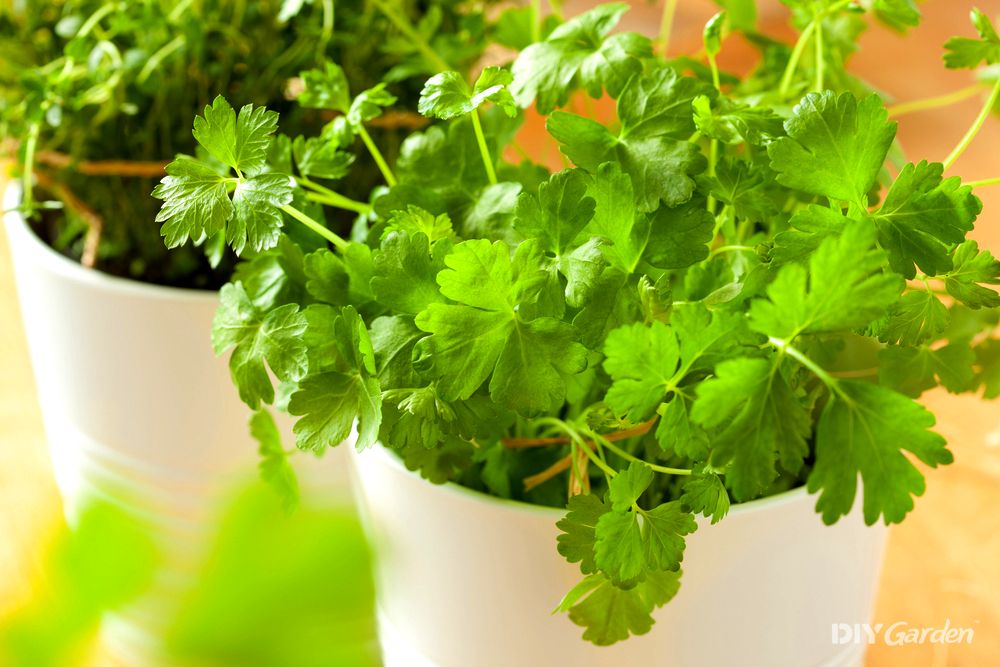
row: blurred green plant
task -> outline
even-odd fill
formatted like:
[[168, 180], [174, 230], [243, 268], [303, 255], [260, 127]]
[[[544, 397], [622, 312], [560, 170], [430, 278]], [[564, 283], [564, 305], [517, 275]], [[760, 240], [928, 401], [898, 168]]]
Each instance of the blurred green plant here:
[[[162, 619], [169, 632], [162, 638], [166, 654], [180, 663], [211, 667], [362, 667], [379, 665], [370, 553], [357, 517], [348, 506], [322, 506], [309, 501], [289, 516], [278, 498], [259, 482], [241, 489], [221, 517], [210, 555], [186, 590], [179, 594], [180, 604], [172, 618]], [[113, 504], [95, 503], [86, 508], [74, 529], [64, 528], [43, 558], [43, 576], [31, 601], [6, 619], [0, 619], [0, 665], [7, 667], [69, 667], [87, 663], [103, 615], [141, 597], [154, 576], [160, 561], [152, 533]]]

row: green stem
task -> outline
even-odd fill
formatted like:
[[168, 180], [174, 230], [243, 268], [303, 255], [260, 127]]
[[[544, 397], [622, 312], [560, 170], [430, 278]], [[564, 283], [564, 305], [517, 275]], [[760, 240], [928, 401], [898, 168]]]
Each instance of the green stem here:
[[829, 387], [833, 391], [840, 394], [838, 380], [822, 368], [806, 355], [783, 339], [773, 337], [769, 337], [769, 343], [781, 352], [787, 354], [808, 369]]
[[323, 13], [321, 49], [321, 55], [325, 54], [326, 47], [332, 38], [334, 33], [335, 19], [335, 11], [334, 0], [323, 0]]
[[715, 55], [709, 52], [706, 55], [710, 68], [714, 87], [719, 91], [721, 88], [721, 82], [719, 70]]
[[40, 130], [40, 124], [36, 122], [30, 125], [25, 143], [24, 152], [24, 158], [22, 178], [22, 200], [29, 211], [33, 205], [33, 185], [35, 153]]
[[541, 41], [541, 25], [542, 21], [541, 12], [541, 0], [530, 0], [531, 20], [531, 42], [537, 42]]
[[987, 101], [975, 121], [961, 141], [944, 162], [944, 168], [948, 169], [965, 151], [972, 142], [988, 118], [1000, 97], [1000, 78], [994, 85]]
[[976, 188], [995, 185], [1000, 185], [1000, 177], [994, 177], [996, 178], [985, 179], [966, 183], [964, 184], [974, 189]]
[[101, 20], [111, 13], [119, 9], [118, 3], [108, 3], [96, 11], [82, 24], [77, 32], [76, 37], [81, 38], [90, 33], [97, 25]]
[[580, 434], [573, 427], [559, 419], [555, 418], [540, 418], [535, 421], [540, 425], [548, 425], [563, 433], [571, 439], [577, 446], [581, 448], [590, 460], [607, 475], [608, 478], [613, 478], [618, 473], [597, 456], [597, 455], [586, 443]]
[[588, 435], [592, 436], [595, 440], [599, 440], [602, 445], [620, 457], [630, 461], [637, 462], [645, 465], [655, 471], [663, 474], [682, 475], [692, 475], [691, 469], [684, 469], [668, 467], [648, 462], [633, 455], [596, 433], [588, 432]]
[[756, 248], [745, 245], [724, 245], [712, 250], [710, 254], [712, 256], [728, 252], [756, 252]]
[[664, 58], [667, 56], [677, 5], [677, 0], [664, 0], [664, 5], [662, 13], [658, 40], [660, 53]]
[[356, 130], [361, 137], [369, 152], [376, 163], [384, 178], [387, 184], [391, 187], [397, 185], [397, 180], [384, 158], [382, 154], [363, 125], [359, 124]]
[[816, 20], [809, 23], [800, 35], [797, 41], [787, 64], [780, 83], [779, 90], [779, 98], [786, 99], [799, 62], [810, 39], [813, 33], [816, 29]]
[[472, 110], [471, 117], [473, 126], [488, 179], [491, 185], [496, 185], [498, 182], [491, 155], [487, 145], [485, 135], [479, 117], [478, 110]]
[[184, 45], [186, 40], [184, 35], [179, 35], [151, 55], [142, 68], [137, 76], [137, 82], [141, 84], [145, 82], [149, 77], [169, 55]]
[[824, 42], [824, 33], [821, 19], [816, 24], [814, 44], [815, 45], [816, 77], [814, 87], [814, 92], [821, 92], [824, 88], [825, 71]]
[[887, 108], [890, 117], [897, 117], [916, 112], [950, 106], [975, 96], [986, 90], [982, 84], [977, 84], [943, 95], [902, 103]]
[[283, 205], [280, 209], [300, 222], [308, 228], [321, 236], [332, 244], [340, 251], [344, 251], [349, 243], [320, 223], [304, 213], [289, 205]]
[[311, 193], [307, 193], [307, 197], [315, 201], [339, 208], [356, 212], [363, 215], [371, 214], [372, 208], [369, 204], [355, 200], [349, 198], [325, 187], [303, 176], [299, 176], [296, 180], [302, 186], [315, 191]]
[[412, 25], [408, 18], [400, 14], [390, 0], [372, 0], [373, 4], [402, 32], [406, 35], [413, 44], [430, 63], [440, 72], [448, 71], [454, 69], [436, 53]]

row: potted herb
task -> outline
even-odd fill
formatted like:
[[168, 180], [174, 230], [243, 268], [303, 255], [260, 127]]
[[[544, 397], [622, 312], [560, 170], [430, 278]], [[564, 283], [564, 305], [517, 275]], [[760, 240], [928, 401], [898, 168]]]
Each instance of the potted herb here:
[[[346, 171], [367, 144], [393, 161], [402, 136], [427, 123], [414, 109], [424, 77], [442, 68], [462, 69], [478, 57], [486, 24], [479, 12], [459, 13], [453, 4], [432, 2], [416, 7], [387, 2], [332, 2], [248, 2], [224, 0], [145, 2], [85, 1], [9, 3], [0, 8], [0, 122], [3, 152], [13, 164], [16, 181], [4, 191], [5, 225], [11, 245], [22, 310], [57, 481], [72, 518], [86, 495], [108, 496], [131, 512], [152, 517], [166, 554], [158, 591], [169, 597], [190, 574], [187, 569], [216, 496], [255, 462], [253, 441], [245, 431], [249, 411], [228, 391], [230, 371], [207, 348], [220, 285], [230, 277], [235, 263], [222, 235], [195, 238], [198, 246], [168, 253], [160, 238], [161, 202], [148, 194], [172, 158], [200, 151], [189, 120], [222, 92], [235, 104], [269, 105], [281, 110], [283, 138], [272, 153], [295, 159], [311, 195], [300, 195], [304, 209], [323, 216], [313, 199], [329, 202], [329, 187], [359, 195], [347, 206], [368, 210], [367, 194], [382, 174], [367, 160]], [[353, 90], [368, 92], [389, 113], [331, 147], [329, 136], [316, 137], [340, 112], [309, 107], [311, 70], [322, 70], [331, 57], [344, 65], [341, 71]], [[243, 254], [273, 267], [272, 296], [282, 295], [281, 254], [255, 235], [258, 219], [239, 217], [248, 228]], [[329, 211], [328, 224], [348, 230], [356, 211]], [[281, 425], [257, 420], [254, 433], [267, 434]], [[262, 283], [258, 304], [269, 298]], [[283, 213], [267, 219], [280, 224]]]
[[[994, 82], [981, 116], [944, 163], [906, 161], [894, 143], [896, 128], [881, 100], [845, 68], [870, 6], [845, 2], [795, 4], [798, 40], [791, 45], [754, 35], [762, 59], [746, 77], [721, 72], [715, 63], [727, 30], [725, 13], [712, 18], [704, 32], [704, 59], [661, 60], [641, 34], [611, 32], [627, 6], [603, 5], [562, 23], [521, 51], [510, 68], [486, 67], [474, 80], [446, 70], [426, 81], [418, 110], [443, 122], [408, 137], [348, 238], [291, 203], [283, 209], [325, 242], [283, 264], [284, 297], [263, 308], [253, 298], [269, 267], [252, 259], [223, 290], [212, 339], [217, 353], [231, 352], [240, 396], [255, 408], [272, 402], [295, 417], [296, 447], [315, 452], [353, 441], [361, 492], [379, 555], [381, 639], [387, 665], [631, 664], [726, 665], [859, 665], [865, 647], [831, 644], [830, 624], [869, 620], [886, 525], [903, 520], [926, 485], [918, 463], [934, 468], [953, 460], [932, 415], [914, 399], [930, 387], [993, 394], [1000, 262], [966, 238], [982, 208], [970, 185], [944, 175], [973, 139], [1000, 95]], [[157, 189], [171, 211], [226, 209], [252, 180], [273, 177], [274, 186], [252, 208], [264, 220], [295, 191], [285, 164], [273, 160], [249, 178], [236, 146], [269, 143], [270, 125], [244, 136], [231, 129], [268, 113], [252, 107], [236, 113], [219, 100], [195, 125], [216, 128], [202, 147], [229, 166], [208, 198], [198, 197], [196, 180], [179, 171]], [[568, 163], [555, 174], [529, 161], [516, 136], [523, 109], [533, 104]], [[986, 17], [976, 12], [978, 39], [958, 38], [947, 43], [946, 65], [971, 68], [1000, 61], [1000, 41]], [[615, 99], [617, 116], [610, 124], [562, 109], [580, 92]], [[167, 229], [195, 238], [233, 225], [231, 218], [177, 214]], [[872, 3], [872, 14], [902, 30], [921, 18], [912, 3]], [[332, 75], [325, 85], [334, 109], [359, 104]], [[267, 463], [287, 471], [283, 450], [274, 446]], [[281, 235], [277, 248], [298, 247]]]

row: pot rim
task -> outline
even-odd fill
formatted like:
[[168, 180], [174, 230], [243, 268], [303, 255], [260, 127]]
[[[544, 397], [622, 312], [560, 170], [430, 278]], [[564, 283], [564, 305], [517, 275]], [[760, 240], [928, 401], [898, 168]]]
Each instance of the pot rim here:
[[[466, 487], [451, 481], [441, 484], [435, 484], [421, 477], [418, 473], [407, 468], [403, 462], [391, 449], [380, 442], [366, 451], [358, 451], [349, 440], [343, 446], [349, 446], [354, 457], [372, 456], [377, 457], [379, 462], [407, 475], [417, 479], [424, 484], [467, 501], [484, 503], [502, 510], [520, 513], [530, 513], [548, 517], [555, 521], [563, 517], [566, 508], [542, 506], [518, 500], [501, 498]], [[751, 514], [769, 510], [772, 508], [801, 502], [810, 496], [804, 484], [773, 495], [743, 503], [734, 503], [726, 516]]]
[[85, 267], [60, 253], [40, 239], [16, 207], [20, 200], [20, 185], [12, 180], [3, 191], [3, 218], [11, 243], [11, 255], [15, 253], [13, 241], [21, 238], [29, 247], [34, 261], [71, 282], [95, 289], [119, 294], [200, 304], [218, 302], [218, 291], [159, 285], [105, 273], [96, 269]]

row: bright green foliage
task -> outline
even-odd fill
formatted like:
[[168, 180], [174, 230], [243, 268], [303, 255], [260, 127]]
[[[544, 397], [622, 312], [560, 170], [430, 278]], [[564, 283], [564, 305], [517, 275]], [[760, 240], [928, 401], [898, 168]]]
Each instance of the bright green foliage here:
[[859, 100], [851, 93], [836, 94], [829, 92], [808, 94], [795, 108], [791, 117], [785, 124], [787, 135], [767, 146], [772, 168], [778, 173], [777, 180], [788, 187], [812, 194], [862, 204], [874, 184], [895, 136], [896, 124], [888, 121], [888, 115], [880, 99], [874, 94]]
[[223, 287], [220, 296], [221, 303], [213, 324], [212, 344], [216, 353], [220, 355], [232, 349], [229, 364], [233, 380], [239, 390], [241, 399], [253, 409], [257, 409], [261, 403], [271, 403], [274, 399], [273, 386], [264, 362], [280, 381], [295, 381], [302, 377], [306, 369], [307, 348], [301, 338], [306, 328], [305, 319], [295, 304], [287, 304], [265, 313], [255, 306], [240, 283], [232, 283]]
[[288, 175], [260, 173], [266, 168], [267, 151], [277, 126], [278, 115], [261, 107], [244, 106], [238, 114], [221, 95], [194, 122], [194, 136], [211, 157], [236, 171], [236, 178], [217, 171], [210, 163], [182, 156], [168, 166], [167, 175], [153, 191], [153, 196], [165, 201], [155, 221], [164, 223], [161, 230], [168, 247], [174, 247], [192, 239], [197, 243], [224, 230], [227, 242], [239, 255], [246, 246], [257, 252], [276, 245], [283, 219], [278, 209], [292, 201], [292, 187]]
[[800, 264], [790, 264], [783, 267], [767, 290], [768, 300], [758, 300], [753, 303], [750, 312], [750, 323], [754, 329], [769, 336], [781, 338], [792, 338], [804, 332], [819, 333], [863, 327], [883, 314], [896, 301], [904, 284], [898, 275], [883, 272], [884, 255], [873, 246], [874, 232], [869, 226], [854, 222], [845, 226], [839, 236], [833, 236], [822, 243], [810, 259], [808, 270]]
[[436, 380], [442, 396], [447, 400], [467, 399], [489, 378], [490, 395], [505, 407], [527, 415], [549, 411], [564, 400], [567, 377], [583, 370], [586, 363], [584, 347], [574, 342], [575, 334], [570, 325], [550, 317], [523, 321], [515, 306], [533, 301], [542, 286], [539, 271], [515, 271], [506, 243], [479, 240], [462, 242], [444, 259], [448, 268], [436, 277], [442, 293], [456, 304], [432, 304], [417, 317], [417, 326], [432, 335], [420, 341], [416, 349], [418, 368]]
[[548, 113], [557, 107], [565, 104], [574, 90], [582, 88], [592, 97], [599, 97], [605, 89], [612, 97], [618, 97], [630, 77], [642, 70], [640, 60], [652, 54], [649, 39], [634, 33], [608, 35], [629, 7], [623, 3], [601, 5], [564, 23], [552, 31], [545, 41], [533, 44], [524, 49], [513, 65], [514, 82], [511, 91], [520, 106], [528, 106], [535, 100], [540, 113]]
[[978, 40], [964, 37], [953, 37], [945, 45], [947, 52], [944, 57], [945, 66], [953, 69], [974, 68], [978, 66], [983, 62], [990, 65], [1000, 62], [1000, 37], [988, 17], [978, 9], [973, 9], [971, 17], [974, 26], [980, 37]]
[[890, 189], [881, 207], [871, 217], [878, 231], [879, 244], [888, 252], [890, 264], [894, 270], [908, 278], [915, 277], [914, 263], [927, 275], [935, 276], [951, 270], [950, 248], [955, 244], [962, 242], [982, 208], [982, 204], [969, 187], [962, 187], [958, 176], [942, 180], [943, 165], [924, 161], [916, 165], [909, 164], [904, 167]]
[[676, 334], [662, 322], [654, 322], [650, 328], [639, 323], [613, 330], [606, 341], [604, 368], [614, 381], [606, 397], [607, 404], [617, 413], [625, 415], [633, 422], [643, 421], [649, 417], [674, 385], [679, 359], [679, 350]]
[[859, 474], [864, 487], [862, 506], [866, 524], [874, 524], [881, 515], [887, 524], [899, 522], [913, 507], [913, 496], [921, 496], [925, 488], [924, 478], [901, 450], [911, 453], [931, 467], [952, 462], [953, 458], [941, 436], [929, 430], [935, 423], [934, 416], [920, 405], [884, 387], [855, 381], [841, 381], [837, 392], [823, 411], [817, 426], [816, 451], [817, 460], [808, 480], [809, 492], [819, 492], [817, 508], [826, 523], [832, 523], [850, 511], [856, 494]]
[[254, 413], [250, 418], [249, 427], [250, 433], [258, 443], [258, 452], [260, 456], [259, 466], [262, 479], [272, 487], [281, 499], [286, 511], [294, 510], [299, 504], [299, 487], [297, 478], [281, 442], [281, 437], [273, 417], [269, 411], [263, 409]]
[[471, 89], [461, 74], [454, 72], [444, 72], [436, 75], [427, 81], [422, 92], [418, 107], [419, 112], [423, 115], [447, 120], [474, 112], [487, 101], [493, 102], [510, 116], [516, 115], [517, 111], [513, 98], [507, 88], [512, 80], [510, 72], [498, 67], [486, 67]]
[[755, 497], [765, 490], [778, 475], [778, 462], [785, 471], [798, 472], [808, 451], [806, 440], [811, 432], [811, 420], [805, 405], [789, 385], [776, 360], [742, 358], [723, 362], [716, 367], [716, 377], [701, 384], [692, 411], [692, 419], [711, 430], [711, 463], [718, 467], [728, 464], [726, 482], [736, 498], [742, 500]]
[[[724, 520], [732, 502], [749, 502], [807, 484], [828, 523], [852, 511], [856, 495], [867, 520], [901, 521], [925, 483], [910, 455], [932, 466], [951, 460], [929, 413], [911, 399], [933, 387], [1000, 395], [1000, 353], [995, 350], [1000, 262], [966, 238], [982, 206], [969, 187], [945, 176], [942, 164], [902, 160], [884, 103], [844, 69], [868, 15], [903, 30], [919, 18], [910, 0], [878, 0], [864, 4], [791, 2], [795, 24], [811, 32], [793, 58], [789, 45], [752, 38], [763, 56], [755, 72], [741, 79], [684, 56], [668, 63], [652, 55], [646, 38], [611, 31], [625, 6], [605, 5], [564, 23], [507, 11], [498, 32], [523, 49], [511, 69], [488, 66], [476, 81], [447, 67], [426, 82], [419, 107], [430, 127], [407, 133], [396, 154], [371, 155], [386, 183], [349, 198], [309, 182], [309, 172], [331, 179], [361, 162], [343, 157], [351, 133], [367, 144], [363, 125], [390, 103], [390, 87], [376, 86], [352, 99], [336, 67], [307, 73], [305, 103], [340, 112], [319, 140], [279, 138], [259, 174], [216, 175], [212, 161], [205, 185], [188, 199], [202, 225], [233, 227], [226, 210], [239, 181], [298, 173], [291, 206], [262, 199], [253, 208], [282, 212], [300, 221], [243, 266], [242, 300], [223, 309], [247, 334], [218, 333], [236, 348], [244, 393], [259, 403], [274, 397], [265, 368], [286, 365], [282, 388], [301, 448], [319, 451], [348, 438], [356, 425], [360, 448], [380, 442], [431, 482], [454, 482], [491, 495], [565, 509], [556, 549], [586, 577], [559, 605], [595, 644], [608, 644], [651, 629], [651, 612], [675, 594], [687, 537], [699, 524]], [[516, 140], [523, 108], [534, 101], [569, 165], [556, 173], [523, 157], [536, 148]], [[708, 55], [725, 49], [725, 15], [736, 30], [752, 30], [753, 3], [727, 2], [705, 35]], [[579, 89], [616, 99], [614, 120], [597, 113], [557, 111]], [[271, 316], [290, 333], [275, 351], [257, 335]], [[534, 32], [536, 43], [527, 46], [512, 25]]]
[[363, 321], [351, 306], [339, 312], [329, 309], [328, 321], [319, 323], [332, 331], [339, 358], [337, 368], [310, 375], [303, 379], [289, 401], [288, 413], [301, 417], [294, 426], [297, 447], [319, 452], [327, 447], [336, 445], [347, 439], [351, 432], [353, 423], [357, 419], [357, 449], [362, 450], [375, 444], [381, 420], [381, 392], [376, 372], [372, 343]]
[[713, 473], [703, 473], [690, 476], [683, 484], [683, 493], [680, 499], [682, 506], [692, 512], [711, 518], [711, 523], [715, 524], [725, 517], [730, 507], [730, 500], [724, 484], [718, 475]]
[[948, 273], [945, 279], [945, 286], [950, 295], [972, 309], [1000, 307], [1000, 295], [996, 290], [983, 285], [1000, 285], [1000, 261], [996, 260], [988, 250], [979, 251], [978, 244], [973, 239], [960, 244], [953, 254], [953, 268]]

